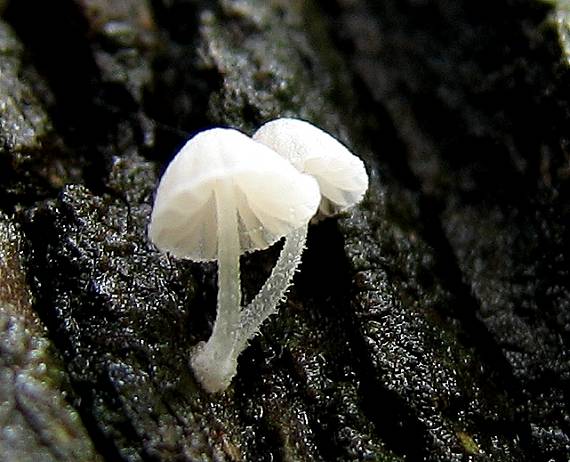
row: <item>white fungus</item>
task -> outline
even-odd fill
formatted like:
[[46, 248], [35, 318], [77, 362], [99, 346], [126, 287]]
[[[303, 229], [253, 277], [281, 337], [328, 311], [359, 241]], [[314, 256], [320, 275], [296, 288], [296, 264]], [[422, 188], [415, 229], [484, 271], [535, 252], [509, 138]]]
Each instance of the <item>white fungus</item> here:
[[266, 123], [253, 135], [253, 139], [271, 148], [288, 160], [300, 171], [311, 175], [318, 181], [322, 197], [319, 211], [322, 215], [327, 216], [346, 210], [361, 201], [368, 187], [368, 177], [363, 162], [332, 136], [306, 121], [288, 118], [281, 118]]
[[[253, 139], [270, 147], [289, 161], [300, 171], [311, 175], [317, 180], [322, 194], [319, 211], [322, 216], [328, 216], [348, 209], [361, 201], [368, 187], [368, 177], [363, 162], [333, 137], [309, 123], [298, 119], [282, 118], [267, 122], [253, 135]], [[270, 276], [254, 300], [242, 312], [242, 329], [253, 337], [260, 323], [260, 317], [272, 314], [288, 288], [298, 265], [305, 245], [308, 222], [306, 226], [293, 230], [286, 238], [283, 250]]]
[[[336, 139], [307, 122], [294, 119], [277, 119], [262, 126], [251, 138], [233, 129], [212, 129], [199, 133], [187, 143], [170, 163], [159, 184], [149, 227], [149, 236], [158, 248], [179, 257], [199, 261], [218, 260], [218, 287], [217, 316], [210, 339], [197, 345], [192, 352], [191, 365], [197, 378], [206, 391], [214, 393], [225, 390], [236, 373], [238, 356], [266, 319], [276, 312], [300, 262], [305, 243], [309, 221], [318, 210], [322, 217], [350, 208], [361, 200], [368, 186], [368, 177], [363, 163]], [[242, 309], [239, 270], [239, 255], [245, 252], [267, 248], [284, 236], [286, 241], [269, 278], [251, 303]]]
[[247, 344], [249, 332], [242, 328], [243, 318], [240, 312], [241, 294], [239, 271], [239, 257], [242, 253], [266, 248], [284, 236], [299, 228], [304, 229], [316, 211], [320, 200], [318, 184], [312, 177], [301, 173], [271, 149], [235, 130], [216, 128], [199, 133], [186, 144], [167, 167], [158, 187], [149, 227], [149, 238], [160, 250], [169, 252], [177, 257], [200, 261], [218, 260], [218, 294], [216, 319], [210, 339], [197, 345], [192, 353], [191, 364], [197, 378], [208, 392], [224, 391], [236, 373], [237, 357]]

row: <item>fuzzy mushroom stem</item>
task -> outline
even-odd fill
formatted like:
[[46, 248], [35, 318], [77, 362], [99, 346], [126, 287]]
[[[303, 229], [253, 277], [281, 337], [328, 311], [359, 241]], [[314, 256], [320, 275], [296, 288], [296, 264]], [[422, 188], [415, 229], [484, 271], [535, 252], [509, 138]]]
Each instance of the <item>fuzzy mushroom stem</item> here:
[[239, 261], [240, 251], [236, 202], [232, 184], [226, 184], [220, 182], [215, 192], [218, 226], [218, 283], [217, 314], [211, 337], [207, 342], [201, 342], [196, 346], [191, 359], [191, 364], [199, 380], [207, 391], [212, 393], [224, 390], [229, 384], [237, 369], [237, 359], [240, 350], [236, 350], [240, 320], [240, 313], [241, 295]]
[[247, 342], [259, 333], [260, 326], [268, 317], [276, 313], [279, 305], [283, 300], [287, 289], [291, 286], [293, 277], [301, 261], [301, 256], [305, 246], [308, 228], [308, 224], [294, 230], [286, 236], [283, 248], [277, 261], [269, 277], [255, 298], [242, 310], [241, 321], [241, 327], [236, 350], [241, 351], [247, 346]]

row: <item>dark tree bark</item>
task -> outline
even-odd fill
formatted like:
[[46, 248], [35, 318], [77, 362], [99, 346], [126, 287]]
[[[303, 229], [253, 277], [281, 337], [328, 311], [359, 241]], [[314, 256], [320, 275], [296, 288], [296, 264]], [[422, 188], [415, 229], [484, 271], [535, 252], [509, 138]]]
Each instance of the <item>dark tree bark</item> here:
[[[570, 287], [569, 14], [565, 1], [507, 0], [486, 3], [440, 0], [290, 0], [61, 0], [57, 2], [0, 1], [0, 246], [0, 460], [381, 461], [415, 460], [566, 461], [570, 458]], [[231, 126], [250, 134], [265, 121], [282, 116], [304, 118], [335, 135], [364, 160], [370, 175], [370, 189], [363, 203], [345, 214], [311, 226], [302, 266], [278, 315], [271, 318], [239, 359], [238, 375], [224, 394], [210, 395], [201, 390], [189, 367], [190, 347], [209, 336], [215, 315], [216, 266], [179, 260], [160, 253], [145, 237], [154, 190], [166, 163], [192, 134], [213, 126]], [[250, 299], [268, 276], [278, 248], [241, 258], [244, 298]]]

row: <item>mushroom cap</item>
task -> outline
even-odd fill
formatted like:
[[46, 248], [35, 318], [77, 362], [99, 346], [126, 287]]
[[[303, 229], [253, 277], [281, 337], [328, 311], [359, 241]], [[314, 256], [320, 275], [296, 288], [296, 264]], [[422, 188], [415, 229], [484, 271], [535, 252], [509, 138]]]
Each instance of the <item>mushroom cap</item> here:
[[319, 189], [315, 179], [301, 173], [286, 160], [271, 149], [253, 140], [239, 131], [231, 129], [214, 128], [199, 133], [187, 142], [167, 167], [158, 187], [148, 232], [150, 240], [162, 251], [167, 251], [178, 257], [199, 261], [216, 260], [218, 253], [218, 222], [216, 194], [232, 193], [238, 217], [238, 229], [241, 253], [266, 248], [293, 230], [306, 224], [316, 212], [320, 199]]
[[368, 187], [368, 176], [363, 162], [349, 151], [346, 147], [330, 135], [306, 121], [288, 118], [281, 118], [266, 123], [253, 135], [253, 139], [273, 149], [288, 160], [300, 171], [311, 175], [317, 180], [323, 197], [320, 206], [320, 214], [328, 215], [345, 210], [360, 202]]

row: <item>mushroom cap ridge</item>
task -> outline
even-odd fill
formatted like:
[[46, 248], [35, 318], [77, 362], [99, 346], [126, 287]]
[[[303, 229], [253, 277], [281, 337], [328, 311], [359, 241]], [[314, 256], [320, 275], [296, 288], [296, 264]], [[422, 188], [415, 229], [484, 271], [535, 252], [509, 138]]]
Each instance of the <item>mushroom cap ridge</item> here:
[[217, 228], [218, 224], [215, 195], [219, 193], [219, 184], [230, 184], [237, 204], [238, 223], [241, 253], [266, 248], [293, 230], [306, 224], [316, 212], [320, 199], [319, 185], [311, 176], [302, 174], [286, 160], [269, 148], [234, 129], [213, 128], [199, 133], [187, 142], [170, 163], [161, 179], [156, 195], [148, 231], [149, 238], [160, 250], [169, 252], [177, 257], [200, 261], [217, 260]]
[[364, 164], [361, 159], [354, 155], [341, 143], [332, 136], [308, 122], [298, 119], [280, 118], [268, 122], [259, 128], [252, 138], [273, 149], [288, 160], [300, 171], [311, 175], [318, 181], [323, 198], [320, 207], [320, 212], [324, 215], [329, 215], [347, 209], [361, 201], [368, 187], [368, 177]]

